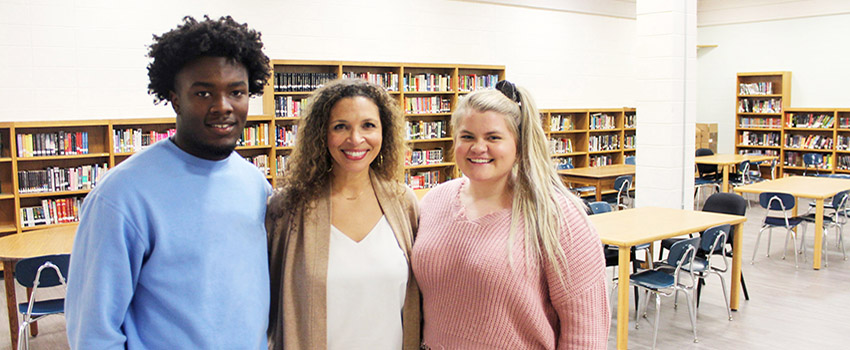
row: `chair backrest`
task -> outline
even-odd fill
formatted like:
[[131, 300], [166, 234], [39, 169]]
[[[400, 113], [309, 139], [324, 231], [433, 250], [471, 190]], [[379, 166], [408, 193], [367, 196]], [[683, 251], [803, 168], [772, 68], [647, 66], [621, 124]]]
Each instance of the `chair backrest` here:
[[[717, 173], [718, 168], [716, 165], [704, 164], [697, 164], [697, 169], [700, 176], [701, 177], [708, 174]], [[714, 153], [711, 149], [705, 148], [700, 148], [695, 151], [695, 157], [710, 155], [713, 155]]]
[[[39, 268], [47, 262], [51, 263], [57, 267], [61, 273], [63, 279], [67, 276], [70, 256], [69, 254], [60, 254], [58, 255], [51, 255], [28, 258], [18, 261], [15, 266], [15, 279], [23, 286], [29, 288], [33, 288], [34, 284]], [[62, 283], [55, 270], [51, 268], [44, 268], [39, 277], [39, 287], [49, 287], [61, 285]]]
[[726, 193], [720, 192], [712, 195], [707, 199], [703, 207], [702, 211], [728, 214], [745, 216], [747, 208], [747, 201], [740, 195], [733, 193]]
[[631, 176], [633, 175], [621, 175], [616, 178], [614, 182], [614, 189], [618, 190], [618, 192], [628, 191], [630, 189], [633, 177]]
[[770, 210], [786, 211], [794, 208], [795, 204], [795, 198], [792, 194], [777, 192], [764, 192], [759, 194], [759, 204], [764, 208]]
[[840, 192], [833, 196], [832, 200], [832, 204], [833, 208], [835, 208], [840, 211], [840, 209], [845, 207], [847, 199], [850, 194], [850, 190], [846, 190], [848, 191], [844, 191]]
[[693, 238], [685, 239], [675, 242], [671, 247], [667, 259], [667, 264], [679, 267], [684, 264], [690, 263], [692, 260], [700, 241], [701, 237], [695, 237]]
[[588, 205], [592, 214], [598, 214], [610, 212], [613, 210], [611, 204], [607, 202], [603, 201], [596, 201], [598, 202], [593, 202]]
[[723, 224], [725, 225], [714, 226], [704, 231], [701, 236], [700, 245], [700, 250], [707, 252], [711, 252], [724, 249], [728, 235], [731, 230], [731, 224]]
[[814, 168], [816, 173], [818, 173], [818, 170], [823, 166], [824, 160], [823, 154], [819, 153], [806, 153], [803, 155], [804, 171], [804, 176], [806, 175], [806, 171], [810, 168]]
[[624, 162], [625, 164], [634, 165], [636, 164], [636, 161], [635, 156], [630, 156], [626, 157]]

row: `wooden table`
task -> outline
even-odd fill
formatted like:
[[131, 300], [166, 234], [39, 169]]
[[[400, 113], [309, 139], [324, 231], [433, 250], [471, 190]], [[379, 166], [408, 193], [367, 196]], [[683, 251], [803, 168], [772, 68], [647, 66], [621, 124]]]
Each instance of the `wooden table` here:
[[635, 165], [625, 164], [617, 164], [607, 166], [579, 168], [560, 170], [558, 172], [562, 177], [565, 182], [574, 182], [586, 185], [592, 185], [596, 187], [595, 194], [596, 201], [601, 201], [603, 184], [607, 188], [613, 188], [613, 182], [618, 176], [635, 174]]
[[[15, 263], [24, 258], [46, 255], [59, 254], [69, 254], [72, 248], [77, 225], [71, 224], [45, 229], [31, 231], [0, 237], [0, 259], [3, 264], [3, 271], [5, 286], [6, 300], [12, 349], [17, 349], [19, 324], [17, 304], [16, 285], [13, 273]], [[37, 335], [37, 326], [33, 324], [31, 330], [33, 335]]]
[[[734, 189], [736, 192], [743, 193], [780, 192], [788, 193], [798, 198], [810, 198], [816, 200], [816, 208], [815, 235], [813, 259], [813, 268], [817, 270], [821, 267], [821, 246], [823, 238], [823, 226], [824, 200], [844, 190], [850, 190], [850, 180], [824, 177], [796, 176], [791, 176], [752, 184], [738, 187]], [[800, 205], [794, 205], [793, 214], [797, 216], [797, 209]]]
[[741, 277], [742, 245], [742, 227], [747, 218], [742, 216], [678, 209], [651, 207], [642, 207], [589, 216], [596, 228], [603, 243], [616, 246], [619, 250], [617, 321], [617, 349], [627, 349], [628, 341], [629, 309], [629, 269], [625, 268], [629, 264], [630, 250], [633, 246], [691, 233], [695, 233], [717, 225], [728, 224], [734, 225], [734, 233], [730, 305], [731, 309], [737, 310], [739, 306], [739, 294]]
[[730, 169], [733, 165], [737, 165], [744, 161], [757, 162], [777, 159], [777, 156], [759, 155], [722, 154], [712, 155], [695, 157], [695, 164], [701, 164], [722, 166], [723, 181], [721, 191], [724, 192], [728, 192], [729, 175]]

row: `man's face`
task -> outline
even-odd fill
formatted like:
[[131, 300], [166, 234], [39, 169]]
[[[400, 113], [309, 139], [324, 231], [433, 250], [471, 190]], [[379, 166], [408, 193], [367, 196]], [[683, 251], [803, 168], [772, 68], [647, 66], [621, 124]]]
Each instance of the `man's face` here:
[[186, 64], [175, 76], [175, 90], [170, 95], [172, 105], [177, 115], [176, 121], [177, 131], [174, 140], [178, 147], [195, 156], [210, 160], [220, 160], [229, 156], [235, 147], [245, 125], [248, 111], [249, 91], [247, 70], [242, 64], [223, 57], [200, 57]]

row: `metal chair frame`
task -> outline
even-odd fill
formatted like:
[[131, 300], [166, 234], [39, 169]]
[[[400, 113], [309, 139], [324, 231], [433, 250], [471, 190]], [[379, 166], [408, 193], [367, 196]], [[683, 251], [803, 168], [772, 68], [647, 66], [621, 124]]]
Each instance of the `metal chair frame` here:
[[[792, 245], [794, 250], [795, 263], [795, 267], [799, 267], [797, 257], [798, 253], [796, 241], [796, 233], [792, 230], [803, 220], [798, 217], [789, 217], [787, 211], [794, 208], [796, 200], [792, 194], [776, 192], [764, 192], [759, 194], [759, 202], [761, 206], [767, 210], [767, 212], [761, 226], [754, 249], [753, 256], [750, 264], [754, 264], [757, 251], [761, 236], [765, 229], [768, 229], [768, 237], [766, 257], [770, 257], [770, 246], [773, 227], [782, 227], [786, 228], [786, 236], [782, 259], [786, 259], [786, 254], [788, 243], [788, 238], [793, 237], [795, 241]], [[783, 217], [776, 217], [770, 216], [770, 211], [782, 211]], [[776, 223], [784, 223], [782, 226]]]
[[[36, 297], [39, 287], [52, 287], [61, 285], [64, 291], [66, 291], [66, 280], [63, 273], [63, 269], [67, 274], [68, 266], [68, 254], [36, 257], [24, 259], [16, 264], [16, 279], [23, 286], [32, 289], [27, 303], [20, 303], [18, 306], [19, 311], [23, 316], [23, 320], [19, 327], [18, 336], [18, 349], [29, 349], [29, 337], [30, 325], [47, 316], [64, 313], [64, 307], [55, 305], [59, 303], [64, 304], [64, 298], [36, 301]], [[26, 278], [32, 276], [27, 274], [21, 269], [17, 268], [22, 263], [26, 264], [32, 261], [40, 262], [45, 261], [38, 268], [33, 279]], [[45, 269], [51, 269], [57, 276], [45, 276], [45, 280], [42, 282], [42, 274]], [[48, 309], [48, 311], [37, 312], [38, 316], [33, 317], [33, 312], [34, 308], [39, 306]]]
[[[823, 232], [824, 232], [821, 249], [824, 259], [825, 267], [828, 267], [827, 241], [828, 235], [828, 228], [833, 228], [836, 235], [836, 247], [841, 247], [844, 260], [847, 260], [846, 248], [843, 241], [843, 225], [847, 223], [849, 214], [847, 205], [850, 195], [850, 191], [842, 191], [832, 197], [831, 206], [833, 212], [830, 216], [825, 215], [823, 219]], [[807, 261], [805, 246], [806, 226], [803, 227], [800, 244], [800, 250], [803, 255], [804, 262]], [[815, 213], [810, 212], [801, 217], [805, 222], [816, 223]], [[815, 246], [813, 249], [817, 249]]]
[[[642, 316], [646, 318], [650, 291], [656, 296], [656, 311], [653, 338], [653, 350], [656, 346], [658, 327], [660, 320], [661, 301], [660, 296], [673, 296], [680, 291], [686, 293], [688, 309], [694, 337], [694, 343], [698, 342], [696, 327], [696, 299], [693, 294], [697, 284], [697, 278], [695, 272], [682, 268], [686, 266], [693, 266], [695, 256], [697, 251], [696, 247], [700, 240], [699, 236], [677, 242], [672, 246], [666, 263], [658, 268], [644, 271], [632, 275], [630, 279], [631, 284], [643, 289], [645, 293], [645, 299]], [[690, 277], [690, 284], [683, 284], [680, 277], [683, 274]], [[635, 328], [639, 330], [639, 319], [642, 313], [638, 312], [635, 316]], [[655, 284], [651, 280], [656, 280]]]
[[[633, 199], [630, 195], [630, 191], [632, 180], [633, 179], [631, 175], [621, 175], [616, 178], [614, 182], [614, 188], [618, 190], [617, 197], [617, 202], [616, 204], [617, 210], [626, 209], [633, 207], [634, 203]], [[629, 203], [627, 206], [625, 203], [627, 198]]]

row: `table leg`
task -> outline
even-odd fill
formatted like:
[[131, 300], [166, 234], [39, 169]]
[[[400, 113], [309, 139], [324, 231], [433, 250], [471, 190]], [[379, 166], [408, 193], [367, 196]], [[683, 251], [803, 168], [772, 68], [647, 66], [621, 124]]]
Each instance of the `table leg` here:
[[602, 183], [601, 179], [597, 179], [596, 182], [595, 187], [596, 185], [595, 192], [595, 197], [597, 202], [602, 200], [602, 189], [601, 187]]
[[816, 270], [820, 269], [821, 266], [822, 250], [821, 248], [823, 239], [823, 225], [824, 201], [823, 197], [816, 199], [816, 209], [815, 232], [815, 237], [813, 251], [813, 268]]
[[728, 192], [729, 186], [729, 169], [731, 165], [727, 165], [729, 164], [723, 166], [723, 178], [721, 191], [724, 192]]
[[16, 296], [14, 276], [13, 277], [14, 261], [4, 260], [3, 263], [6, 298], [7, 309], [12, 349], [17, 349], [18, 337], [18, 330], [19, 326], [18, 321], [17, 301]]
[[730, 296], [730, 308], [735, 311], [737, 311], [739, 306], [739, 297], [741, 285], [741, 277], [743, 235], [743, 222], [732, 227], [734, 231], [733, 246], [732, 269]]
[[618, 265], [618, 289], [617, 312], [617, 349], [628, 349], [628, 340], [629, 310], [629, 271], [628, 267], [630, 264], [630, 246], [619, 246]]

